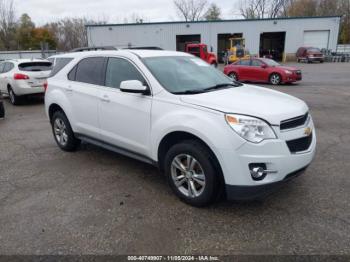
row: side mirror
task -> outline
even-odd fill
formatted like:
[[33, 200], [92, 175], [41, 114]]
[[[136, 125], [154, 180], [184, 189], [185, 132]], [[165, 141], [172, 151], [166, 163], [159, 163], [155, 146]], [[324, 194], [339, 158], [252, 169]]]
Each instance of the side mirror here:
[[138, 80], [130, 80], [126, 81], [122, 81], [120, 85], [120, 90], [123, 92], [134, 93], [147, 94], [148, 92], [148, 87], [142, 84], [142, 82]]
[[267, 67], [267, 65], [266, 64], [262, 64], [261, 67], [261, 68], [266, 69]]

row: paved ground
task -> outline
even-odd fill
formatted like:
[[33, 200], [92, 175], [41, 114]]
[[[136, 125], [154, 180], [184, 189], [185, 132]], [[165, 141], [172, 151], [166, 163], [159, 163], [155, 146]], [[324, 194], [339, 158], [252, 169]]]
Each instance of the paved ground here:
[[309, 104], [318, 132], [318, 149], [316, 159], [304, 175], [293, 181], [280, 191], [263, 202], [243, 203], [231, 203], [223, 202], [206, 209], [193, 208], [182, 203], [171, 193], [164, 179], [155, 168], [90, 145], [84, 145], [80, 151], [71, 154], [60, 151], [53, 141], [49, 125], [44, 114], [42, 103], [34, 101], [27, 105], [15, 107], [6, 102], [7, 119], [0, 122], [0, 254], [194, 254], [350, 254], [350, 116], [350, 63], [344, 64], [303, 64], [304, 81], [297, 85], [282, 86], [277, 89], [304, 99]]

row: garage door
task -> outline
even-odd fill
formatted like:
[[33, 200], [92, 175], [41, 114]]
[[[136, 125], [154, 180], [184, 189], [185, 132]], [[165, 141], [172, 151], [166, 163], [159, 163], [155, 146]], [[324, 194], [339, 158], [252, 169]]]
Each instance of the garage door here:
[[316, 47], [321, 49], [323, 48], [328, 49], [329, 35], [329, 30], [325, 30], [323, 31], [304, 31], [304, 46]]

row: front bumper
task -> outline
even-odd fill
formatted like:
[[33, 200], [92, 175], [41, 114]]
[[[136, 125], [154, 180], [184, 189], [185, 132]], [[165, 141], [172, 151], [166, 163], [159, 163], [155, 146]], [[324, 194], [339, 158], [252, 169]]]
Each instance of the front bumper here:
[[308, 59], [307, 57], [308, 61], [310, 61], [315, 62], [313, 61], [323, 62], [324, 61], [324, 57], [308, 57]]
[[304, 173], [307, 168], [307, 166], [289, 174], [282, 180], [277, 182], [266, 184], [254, 186], [242, 186], [226, 185], [226, 196], [227, 200], [234, 201], [254, 200], [258, 199], [263, 198], [271, 194], [280, 188], [284, 184], [296, 177]]
[[[253, 199], [258, 196], [263, 195], [267, 192], [283, 183], [306, 169], [312, 161], [316, 152], [316, 144], [317, 138], [312, 119], [310, 119], [304, 126], [280, 132], [279, 127], [273, 127], [278, 138], [264, 141], [258, 144], [246, 142], [238, 148], [234, 150], [221, 150], [219, 158], [225, 180], [227, 195], [229, 199]], [[257, 165], [264, 164], [267, 170], [274, 171], [269, 173], [261, 180], [254, 180], [251, 175], [250, 165]], [[299, 145], [294, 148], [286, 141], [293, 141], [308, 137], [305, 132], [312, 129], [310, 136], [312, 140], [305, 144], [305, 149]], [[303, 148], [301, 152], [298, 148]]]
[[293, 74], [291, 75], [287, 75], [283, 78], [283, 82], [286, 83], [288, 83], [300, 81], [302, 80], [302, 75]]

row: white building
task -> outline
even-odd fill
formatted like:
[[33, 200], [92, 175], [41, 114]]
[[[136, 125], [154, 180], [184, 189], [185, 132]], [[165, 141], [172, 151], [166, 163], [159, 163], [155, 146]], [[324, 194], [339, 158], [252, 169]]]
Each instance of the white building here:
[[220, 58], [223, 51], [229, 47], [229, 38], [234, 37], [241, 37], [245, 38], [245, 45], [252, 55], [261, 55], [268, 52], [279, 52], [281, 58], [284, 54], [288, 59], [293, 59], [297, 50], [301, 46], [310, 46], [327, 49], [336, 50], [338, 38], [340, 21], [340, 17], [336, 16], [331, 17], [311, 17], [289, 18], [237, 20], [203, 21], [193, 22], [166, 22], [134, 24], [116, 24], [94, 25], [87, 25], [88, 42], [89, 46], [113, 46], [120, 47], [155, 46], [170, 50], [178, 50], [182, 51], [185, 42], [199, 42], [207, 44], [210, 50], [217, 53]]

